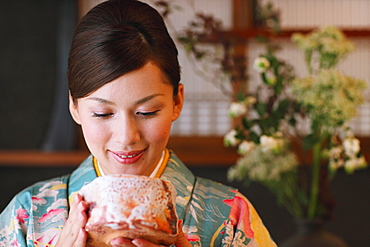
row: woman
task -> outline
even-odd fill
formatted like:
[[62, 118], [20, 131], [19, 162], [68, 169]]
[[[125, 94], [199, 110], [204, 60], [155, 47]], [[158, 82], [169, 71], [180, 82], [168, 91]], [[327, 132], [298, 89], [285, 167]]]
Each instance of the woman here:
[[[17, 195], [0, 216], [0, 246], [86, 246], [87, 235], [84, 228], [87, 219], [86, 211], [88, 206], [78, 193], [82, 186], [99, 176], [107, 174], [133, 174], [164, 178], [173, 183], [177, 190], [176, 208], [179, 218], [179, 226], [183, 222], [176, 246], [275, 246], [261, 220], [251, 204], [244, 196], [232, 188], [204, 179], [195, 177], [175, 155], [166, 148], [170, 133], [171, 124], [180, 116], [185, 92], [180, 82], [180, 70], [177, 58], [177, 50], [158, 12], [146, 4], [133, 0], [113, 0], [101, 4], [92, 9], [81, 21], [76, 29], [69, 58], [68, 75], [70, 94], [70, 111], [73, 118], [82, 128], [84, 137], [91, 154], [72, 174], [38, 183], [28, 188]], [[143, 239], [132, 240], [119, 238], [111, 241], [111, 246], [158, 246]]]

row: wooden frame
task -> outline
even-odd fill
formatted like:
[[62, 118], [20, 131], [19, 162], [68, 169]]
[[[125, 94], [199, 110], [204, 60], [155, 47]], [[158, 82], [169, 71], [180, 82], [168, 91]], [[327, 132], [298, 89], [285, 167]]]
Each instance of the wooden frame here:
[[[212, 167], [223, 166], [230, 166], [234, 165], [239, 156], [236, 153], [235, 148], [227, 148], [223, 146], [223, 137], [171, 137], [168, 148], [173, 149], [178, 157], [188, 166], [208, 166]], [[0, 150], [0, 167], [3, 166], [49, 166], [78, 166], [89, 154], [88, 150], [83, 150], [67, 152], [45, 152], [37, 150]], [[362, 152], [364, 153], [366, 160], [370, 161], [370, 137], [360, 137]], [[295, 151], [301, 160], [308, 164], [311, 160], [311, 157], [300, 150], [300, 144], [296, 141]]]

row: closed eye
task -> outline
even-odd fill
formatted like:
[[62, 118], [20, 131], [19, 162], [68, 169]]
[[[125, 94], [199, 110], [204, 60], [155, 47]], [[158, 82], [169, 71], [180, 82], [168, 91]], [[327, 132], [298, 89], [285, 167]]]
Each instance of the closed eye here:
[[102, 118], [107, 118], [113, 115], [113, 113], [93, 113], [93, 117]]
[[158, 109], [157, 111], [147, 112], [138, 112], [135, 114], [141, 116], [145, 118], [149, 118], [155, 116], [156, 116], [159, 111]]

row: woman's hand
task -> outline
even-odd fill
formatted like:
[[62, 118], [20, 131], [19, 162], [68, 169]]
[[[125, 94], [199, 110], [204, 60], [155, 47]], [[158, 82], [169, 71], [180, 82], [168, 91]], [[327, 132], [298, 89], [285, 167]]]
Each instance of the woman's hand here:
[[[162, 245], [157, 245], [149, 241], [142, 239], [137, 239], [131, 240], [122, 238], [118, 238], [113, 240], [109, 243], [114, 247], [165, 247]], [[178, 220], [178, 230], [179, 228], [178, 238], [175, 244], [173, 244], [177, 247], [192, 247], [192, 246], [188, 240], [186, 239], [185, 235], [182, 230], [182, 220]]]
[[85, 247], [86, 244], [87, 234], [84, 228], [87, 221], [86, 211], [88, 207], [87, 203], [85, 202], [80, 194], [77, 194], [74, 199], [73, 203], [72, 203], [68, 219], [65, 224], [61, 234], [55, 247]]

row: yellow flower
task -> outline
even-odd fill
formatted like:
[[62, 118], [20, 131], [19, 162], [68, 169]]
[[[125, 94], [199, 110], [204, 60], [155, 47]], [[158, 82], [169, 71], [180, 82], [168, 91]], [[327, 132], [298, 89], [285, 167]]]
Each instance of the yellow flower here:
[[245, 98], [244, 103], [247, 105], [252, 105], [256, 103], [257, 101], [257, 99], [253, 96], [249, 96]]
[[342, 74], [338, 71], [334, 69], [322, 70], [316, 75], [309, 76], [304, 78], [297, 78], [292, 83], [292, 91], [298, 101], [302, 103], [309, 108], [309, 117], [315, 122], [320, 123], [324, 126], [332, 127], [336, 127], [351, 119], [356, 116], [357, 110], [357, 106], [364, 102], [362, 91], [366, 87], [366, 83], [362, 80], [358, 80]]

